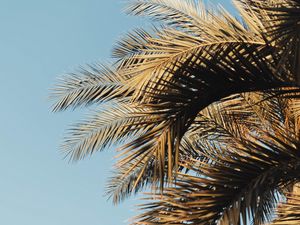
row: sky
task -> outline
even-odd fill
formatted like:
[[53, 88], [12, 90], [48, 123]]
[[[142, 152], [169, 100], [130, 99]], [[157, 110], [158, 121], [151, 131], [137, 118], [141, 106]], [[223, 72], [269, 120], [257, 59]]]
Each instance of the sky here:
[[[110, 174], [114, 154], [112, 148], [77, 163], [68, 163], [58, 149], [67, 127], [84, 116], [82, 110], [57, 113], [51, 113], [50, 90], [54, 85], [57, 78], [62, 74], [75, 71], [79, 66], [97, 62], [108, 62], [113, 44], [123, 35], [137, 26], [151, 25], [140, 18], [126, 16], [122, 11], [125, 1], [115, 0], [0, 0], [0, 136], [0, 176], [2, 180], [0, 184], [0, 224], [15, 225], [111, 225], [129, 224], [127, 219], [137, 214], [134, 205], [140, 203], [134, 197], [116, 207], [103, 194], [105, 190], [105, 184]], [[220, 2], [231, 10], [227, 0], [223, 1], [214, 1], [210, 2]]]

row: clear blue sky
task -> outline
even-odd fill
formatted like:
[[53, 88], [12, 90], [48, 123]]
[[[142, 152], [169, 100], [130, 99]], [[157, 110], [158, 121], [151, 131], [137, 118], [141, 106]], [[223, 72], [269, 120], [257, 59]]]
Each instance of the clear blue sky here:
[[105, 61], [109, 58], [111, 47], [121, 34], [143, 23], [140, 18], [127, 17], [121, 11], [124, 5], [120, 0], [9, 0], [0, 0], [0, 132], [0, 224], [11, 225], [114, 225], [127, 224], [125, 220], [136, 214], [133, 205], [139, 203], [132, 199], [116, 207], [103, 196], [105, 183], [108, 178], [113, 155], [110, 150], [95, 155], [91, 158], [75, 164], [70, 164], [62, 158], [58, 148], [63, 136], [64, 132], [68, 125], [82, 117], [82, 113], [68, 111], [63, 113], [53, 114], [50, 109], [51, 104], [47, 98], [58, 75], [75, 70], [78, 66], [99, 61]]

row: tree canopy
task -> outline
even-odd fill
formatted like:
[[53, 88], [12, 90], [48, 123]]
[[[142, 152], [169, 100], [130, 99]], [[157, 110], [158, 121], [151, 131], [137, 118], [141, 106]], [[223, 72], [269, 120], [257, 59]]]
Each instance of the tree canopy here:
[[141, 206], [142, 213], [134, 219], [134, 224], [193, 224], [214, 225], [263, 224], [271, 221], [278, 202], [286, 202], [278, 208], [278, 217], [273, 224], [299, 224], [299, 196], [291, 190], [300, 180], [300, 141], [299, 137], [300, 105], [299, 95], [300, 75], [300, 0], [233, 0], [241, 18], [237, 19], [221, 7], [208, 7], [200, 1], [188, 0], [130, 0], [125, 11], [131, 15], [148, 17], [155, 22], [151, 30], [137, 29], [127, 34], [115, 46], [112, 54], [113, 62], [109, 65], [97, 64], [87, 66], [74, 73], [63, 76], [56, 86], [53, 95], [55, 102], [52, 110], [59, 111], [94, 104], [98, 109], [89, 117], [71, 127], [61, 148], [71, 160], [78, 160], [119, 143], [118, 159], [107, 187], [107, 194], [117, 203], [134, 193], [150, 187], [152, 191], [147, 199], [151, 201]]

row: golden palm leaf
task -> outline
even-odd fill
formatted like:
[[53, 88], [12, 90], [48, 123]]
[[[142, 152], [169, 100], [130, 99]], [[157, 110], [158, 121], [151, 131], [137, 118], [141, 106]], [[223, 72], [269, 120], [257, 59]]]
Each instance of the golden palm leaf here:
[[277, 218], [273, 221], [272, 221], [271, 225], [295, 225], [299, 224], [300, 212], [300, 200], [299, 189], [299, 185], [296, 185], [294, 189], [292, 192], [287, 194], [286, 196], [286, 200], [284, 203], [280, 204], [276, 211], [277, 211]]
[[152, 201], [141, 206], [143, 212], [136, 219], [136, 224], [246, 224], [250, 224], [251, 220], [256, 224], [262, 224], [262, 222], [268, 222], [271, 218], [274, 207], [279, 200], [279, 196], [283, 194], [282, 187], [299, 180], [299, 159], [300, 155], [299, 148], [299, 141], [286, 137], [289, 141], [289, 145], [273, 136], [268, 136], [268, 141], [253, 139], [254, 141], [242, 140], [243, 144], [238, 146], [234, 150], [227, 149], [224, 154], [212, 153], [211, 162], [208, 164], [201, 161], [193, 160], [185, 163], [194, 173], [189, 175], [185, 174], [179, 174], [173, 187], [166, 188], [163, 193], [151, 194], [153, 196], [146, 199]]

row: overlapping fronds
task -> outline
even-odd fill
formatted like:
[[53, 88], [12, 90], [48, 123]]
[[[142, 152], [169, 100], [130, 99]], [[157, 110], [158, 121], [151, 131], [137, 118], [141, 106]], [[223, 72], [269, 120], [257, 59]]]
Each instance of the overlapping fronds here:
[[[226, 57], [232, 57], [227, 53], [238, 54], [238, 59], [246, 58], [250, 52], [255, 51], [266, 56], [265, 42], [263, 38], [253, 31], [245, 28], [242, 24], [232, 17], [225, 11], [220, 11], [220, 15], [211, 12], [207, 12], [203, 6], [194, 7], [194, 0], [187, 3], [184, 1], [160, 1], [153, 0], [149, 1], [142, 1], [132, 2], [128, 10], [137, 15], [142, 14], [153, 16], [157, 15], [163, 22], [168, 19], [172, 20], [172, 16], [161, 16], [169, 13], [174, 15], [174, 21], [178, 16], [173, 12], [178, 10], [189, 11], [185, 8], [189, 6], [189, 10], [194, 12], [191, 16], [185, 19], [185, 23], [195, 23], [200, 24], [195, 31], [189, 30], [190, 26], [184, 30], [177, 27], [169, 26], [155, 29], [151, 34], [141, 30], [135, 34], [129, 34], [115, 49], [114, 54], [121, 62], [119, 66], [122, 72], [130, 77], [131, 84], [133, 83], [138, 84], [135, 95], [137, 97], [144, 96], [143, 100], [151, 100], [146, 93], [151, 92], [153, 82], [158, 88], [161, 78], [168, 81], [172, 78], [174, 73], [179, 67], [189, 72], [185, 67], [189, 65], [189, 60], [193, 65], [203, 68], [209, 67], [208, 63], [217, 64], [223, 68], [234, 69], [228, 63], [234, 56], [230, 59], [216, 58], [221, 52], [226, 52]], [[184, 22], [177, 23], [173, 21], [174, 26], [184, 24]], [[227, 74], [223, 74], [225, 79], [228, 79]], [[193, 59], [199, 63], [194, 64]], [[221, 50], [216, 53], [216, 49]], [[231, 70], [231, 75], [235, 72]], [[226, 62], [217, 62], [224, 60]]]
[[299, 161], [300, 153], [299, 149], [300, 143], [292, 138], [286, 137], [289, 143], [283, 142], [275, 137], [269, 136], [268, 140], [244, 141], [242, 146], [238, 147], [231, 152], [229, 148], [225, 154], [216, 154], [211, 158], [212, 162], [209, 164], [198, 161], [194, 161], [189, 162], [189, 166], [195, 173], [191, 175], [181, 174], [178, 177], [176, 182], [172, 188], [166, 188], [162, 194], [154, 194], [150, 199], [152, 202], [142, 205], [141, 209], [146, 211], [137, 217], [137, 224], [195, 224], [199, 225], [204, 224], [249, 224], [253, 219], [255, 224], [260, 224], [269, 221], [271, 213], [274, 208], [275, 204], [279, 199], [277, 195], [281, 193], [281, 186], [285, 186], [291, 182], [299, 181], [300, 167]]
[[278, 63], [278, 69], [285, 69], [288, 76], [299, 84], [300, 76], [300, 60], [299, 62], [300, 54], [299, 46], [300, 40], [300, 2], [297, 0], [280, 0], [276, 1], [272, 0], [261, 1], [257, 0], [243, 0], [239, 1], [235, 0], [239, 4], [243, 4], [247, 8], [252, 10], [247, 10], [248, 14], [254, 15], [260, 19], [263, 28], [264, 26], [265, 30], [265, 35], [271, 45], [275, 47], [273, 54], [272, 52], [273, 57], [277, 59]]
[[[149, 154], [153, 155], [161, 162], [160, 167], [164, 168], [164, 159], [168, 157], [168, 174], [170, 178], [172, 171], [176, 171], [178, 160], [178, 148], [180, 140], [200, 111], [212, 103], [231, 94], [252, 91], [267, 90], [280, 87], [296, 85], [287, 78], [284, 70], [277, 70], [277, 62], [272, 54], [273, 48], [259, 31], [245, 26], [232, 17], [224, 10], [217, 13], [207, 12], [204, 8], [193, 1], [188, 2], [176, 1], [132, 1], [127, 10], [136, 15], [146, 15], [163, 22], [167, 27], [157, 28], [151, 34], [142, 30], [135, 31], [137, 35], [129, 34], [116, 48], [114, 55], [119, 61], [119, 71], [128, 78], [128, 88], [133, 90], [133, 100], [152, 105], [153, 110], [165, 120], [164, 124], [156, 124], [159, 128], [137, 140], [143, 143], [148, 137], [149, 143], [136, 151], [136, 145], [128, 145], [126, 151], [130, 153], [130, 161], [143, 151], [144, 157]], [[174, 143], [167, 142], [167, 135], [173, 136]], [[163, 169], [159, 174], [163, 183], [165, 175]], [[174, 13], [181, 12], [178, 19]], [[173, 149], [168, 153], [166, 149]], [[176, 23], [179, 19], [182, 23]], [[198, 28], [198, 32], [192, 30]], [[173, 13], [175, 17], [169, 16]], [[186, 16], [190, 12], [190, 17]]]
[[280, 187], [298, 177], [299, 162], [300, 116], [299, 90], [300, 70], [300, 0], [233, 0], [241, 16], [240, 21], [221, 8], [209, 10], [201, 1], [187, 0], [130, 0], [126, 9], [127, 13], [138, 16], [145, 16], [154, 20], [155, 24], [152, 30], [138, 29], [130, 33], [117, 43], [113, 52], [114, 64], [110, 67], [96, 65], [83, 69], [79, 73], [65, 76], [56, 87], [53, 94], [56, 101], [53, 107], [54, 111], [97, 103], [101, 103], [101, 109], [92, 116], [72, 127], [62, 147], [70, 159], [77, 160], [117, 143], [122, 143], [113, 175], [107, 187], [107, 193], [116, 203], [151, 184], [161, 192], [154, 197], [159, 200], [146, 206], [149, 211], [139, 217], [142, 224], [214, 224], [218, 221], [223, 225], [247, 223], [253, 218], [255, 225], [267, 220], [277, 199], [276, 194]]
[[[280, 204], [276, 211], [277, 211], [276, 219], [270, 224], [273, 225], [297, 225], [299, 224], [300, 216], [300, 196], [296, 189], [296, 193], [289, 193], [287, 194], [285, 203]], [[299, 186], [295, 186], [299, 189]]]
[[[294, 135], [298, 126], [298, 117], [293, 113], [296, 111], [299, 93], [299, 89], [287, 90], [278, 90], [274, 92], [249, 92], [241, 94], [233, 95], [222, 100], [207, 107], [199, 113], [184, 136], [192, 140], [199, 150], [198, 154], [201, 155], [201, 151], [207, 152], [212, 151], [219, 146], [234, 147], [239, 144], [241, 139], [251, 138], [255, 133], [256, 137], [264, 138], [265, 132], [272, 134], [277, 134], [279, 138], [282, 131], [282, 127], [284, 123], [286, 132]], [[296, 134], [294, 137], [298, 137]]]
[[[108, 181], [106, 194], [111, 198], [115, 204], [119, 203], [128, 197], [133, 193], [139, 192], [150, 184], [155, 187], [161, 187], [162, 184], [158, 178], [157, 174], [162, 172], [163, 168], [160, 167], [155, 160], [155, 155], [148, 154], [145, 158], [143, 155], [138, 155], [131, 160], [121, 165], [121, 166], [117, 164], [114, 168], [113, 175]], [[179, 148], [179, 161], [182, 162], [188, 159], [195, 158], [193, 159], [204, 160], [208, 158], [203, 154], [199, 154], [200, 152], [193, 140], [186, 136], [182, 138]], [[178, 171], [182, 171], [187, 172], [188, 168], [184, 166], [179, 166]], [[159, 163], [166, 164], [170, 163], [167, 158], [162, 162], [157, 162]]]
[[257, 0], [243, 0], [240, 2], [246, 2], [251, 7], [253, 11], [256, 11], [262, 15], [260, 15], [262, 23], [264, 23], [269, 33], [268, 35], [273, 38], [273, 41], [279, 43], [287, 43], [291, 41], [296, 41], [292, 40], [299, 35], [300, 10], [300, 0], [280, 0], [276, 1], [272, 0], [261, 1]]

